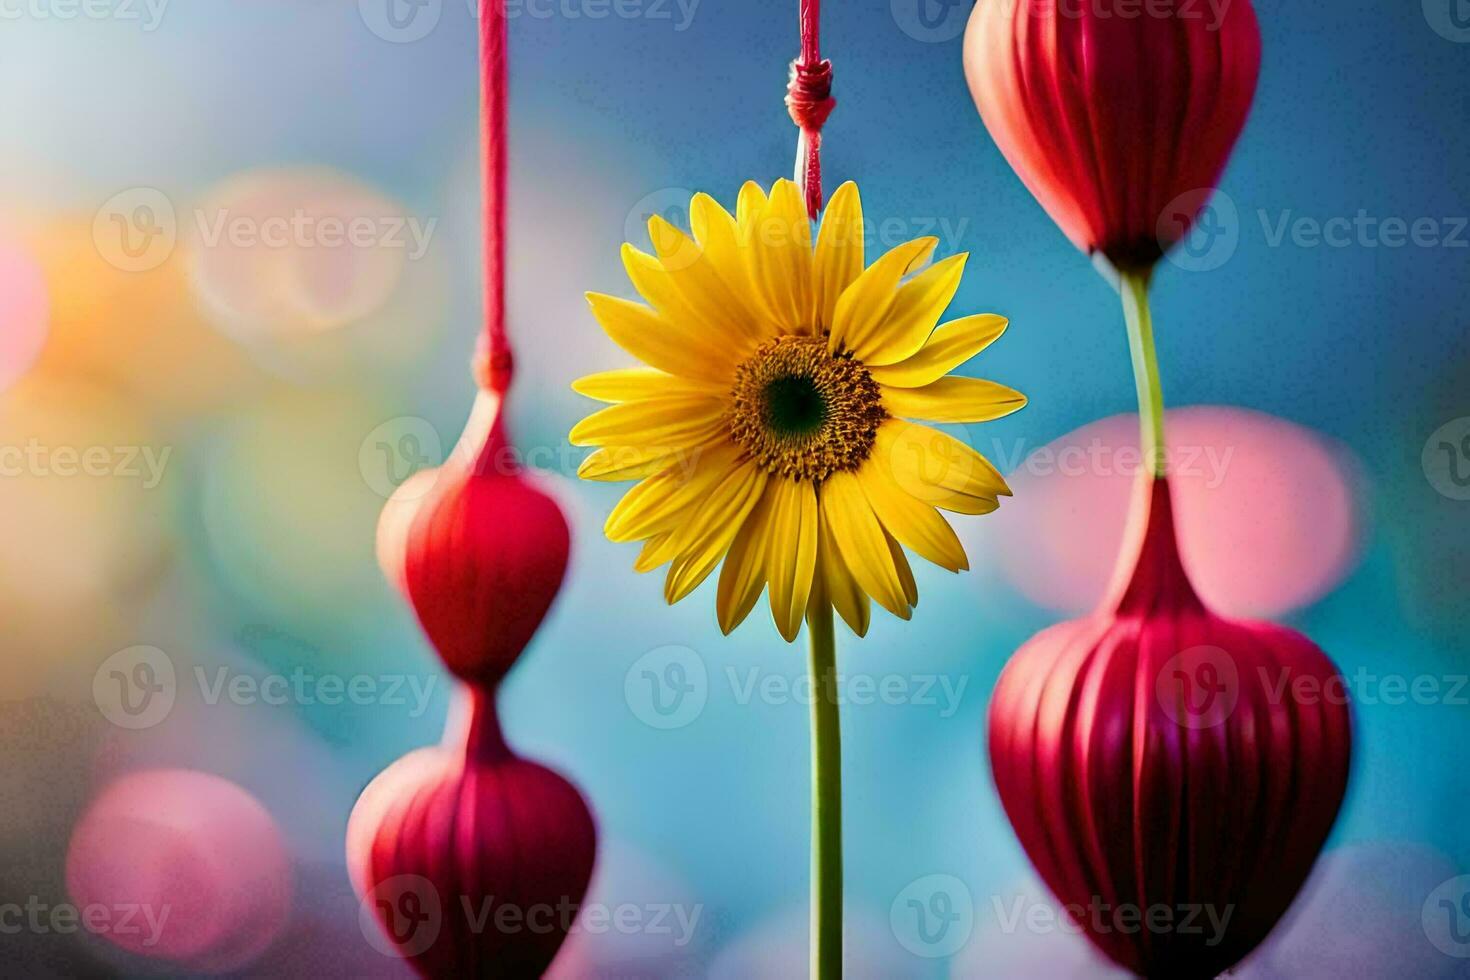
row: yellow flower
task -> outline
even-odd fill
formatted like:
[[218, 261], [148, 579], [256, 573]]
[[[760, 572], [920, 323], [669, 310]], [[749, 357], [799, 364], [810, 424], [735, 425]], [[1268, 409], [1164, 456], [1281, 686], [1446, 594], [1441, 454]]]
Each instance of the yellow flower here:
[[644, 541], [634, 568], [644, 572], [670, 562], [664, 593], [670, 604], [688, 595], [724, 560], [717, 591], [718, 623], [727, 634], [746, 617], [767, 587], [776, 626], [790, 642], [804, 617], [836, 610], [859, 636], [869, 628], [870, 598], [907, 620], [918, 596], [904, 547], [952, 572], [969, 567], [962, 545], [940, 511], [988, 514], [1010, 490], [994, 465], [961, 441], [910, 419], [955, 423], [986, 421], [1024, 406], [1025, 396], [995, 382], [947, 374], [999, 337], [1007, 321], [988, 313], [936, 324], [959, 286], [966, 255], [957, 255], [923, 269], [938, 240], [924, 237], [898, 246], [866, 268], [858, 189], [849, 182], [837, 190], [824, 212], [815, 242], [797, 185], [781, 179], [767, 196], [755, 182], [741, 188], [735, 218], [706, 194], [695, 195], [690, 206], [692, 239], [656, 215], [649, 223], [656, 256], [624, 245], [623, 258], [633, 284], [649, 305], [589, 293], [593, 313], [614, 341], [649, 367], [603, 372], [575, 381], [574, 390], [611, 405], [582, 420], [570, 433], [573, 444], [601, 447], [583, 462], [578, 475], [593, 480], [639, 480], [611, 512], [604, 530], [613, 541]]

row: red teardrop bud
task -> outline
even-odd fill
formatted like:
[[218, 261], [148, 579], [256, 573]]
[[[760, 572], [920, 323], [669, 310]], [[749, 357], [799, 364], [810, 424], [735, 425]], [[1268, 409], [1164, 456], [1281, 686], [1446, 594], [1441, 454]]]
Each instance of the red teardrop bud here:
[[538, 628], [558, 592], [567, 565], [570, 543], [569, 529], [558, 505], [522, 472], [502, 431], [499, 396], [481, 391], [464, 435], [448, 461], [436, 470], [424, 471], [403, 484], [385, 507], [378, 527], [378, 554], [386, 575], [402, 589], [414, 608], [425, 631], [450, 670], [468, 681], [494, 685], [505, 675]]
[[1085, 253], [1103, 252], [1118, 267], [1146, 268], [1186, 234], [1214, 187], [1247, 117], [1260, 65], [1260, 31], [1249, 0], [1235, 0], [1219, 9], [1187, 11], [1184, 3], [1127, 12], [1096, 3], [1068, 3], [1057, 0], [985, 0], [974, 7], [964, 43], [965, 71], [980, 114], [1005, 158], [1068, 238]]
[[1166, 479], [1147, 485], [1133, 529], [1143, 535], [1112, 600], [1088, 618], [1059, 624], [1034, 637], [1014, 655], [998, 682], [989, 715], [990, 754], [995, 781], [1010, 822], [1041, 876], [1096, 946], [1122, 966], [1146, 977], [1211, 978], [1232, 966], [1262, 941], [1298, 893], [1337, 815], [1350, 769], [1350, 714], [1344, 681], [1326, 655], [1304, 636], [1276, 625], [1225, 619], [1209, 612], [1192, 589], [1179, 558]]
[[347, 835], [348, 863], [370, 938], [383, 949], [409, 959], [420, 974], [427, 977], [540, 977], [553, 960], [576, 916], [592, 874], [597, 836], [589, 809], [575, 787], [553, 771], [517, 756], [505, 745], [491, 694], [469, 687], [463, 693], [461, 724], [453, 724], [443, 746], [412, 752], [379, 775], [364, 791], [350, 818]]

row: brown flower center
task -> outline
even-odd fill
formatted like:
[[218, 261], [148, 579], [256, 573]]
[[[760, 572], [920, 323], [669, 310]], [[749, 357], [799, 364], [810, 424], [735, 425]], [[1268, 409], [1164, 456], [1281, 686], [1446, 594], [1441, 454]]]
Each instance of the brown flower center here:
[[729, 421], [731, 436], [768, 472], [799, 480], [821, 481], [834, 472], [857, 469], [870, 455], [878, 427], [886, 417], [878, 386], [864, 366], [849, 355], [828, 353], [826, 339], [788, 336], [764, 343], [736, 372]]

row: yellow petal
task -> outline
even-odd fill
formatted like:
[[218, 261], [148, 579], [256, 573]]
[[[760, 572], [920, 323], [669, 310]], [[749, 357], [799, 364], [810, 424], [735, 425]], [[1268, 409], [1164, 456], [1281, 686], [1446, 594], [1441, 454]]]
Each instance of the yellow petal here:
[[[675, 235], [688, 245], [687, 250], [677, 246], [656, 258], [625, 244], [621, 252], [625, 268], [633, 285], [665, 321], [715, 341], [732, 356], [742, 356], [753, 347], [748, 341], [747, 317], [737, 315], [742, 306], [730, 294], [724, 283], [712, 270], [693, 241], [655, 215], [650, 221], [650, 233], [656, 242]], [[654, 230], [660, 223], [667, 228], [668, 234], [660, 234]]]
[[753, 227], [767, 203], [766, 193], [755, 181], [746, 181], [740, 189], [737, 201], [736, 218], [743, 237]]
[[994, 420], [1015, 412], [1027, 403], [1026, 397], [1014, 389], [988, 380], [956, 376], [947, 376], [922, 387], [884, 389], [882, 395], [884, 404], [890, 414], [900, 418], [916, 418], [939, 422], [965, 423]]
[[726, 476], [736, 463], [740, 450], [731, 444], [720, 443], [701, 450], [699, 459], [692, 466], [688, 460], [680, 460], [633, 486], [612, 510], [604, 526], [604, 532], [610, 540], [622, 542], [638, 540], [670, 530], [679, 524], [689, 509], [708, 494], [722, 477]]
[[673, 395], [718, 394], [724, 389], [714, 385], [676, 376], [650, 368], [628, 368], [595, 373], [574, 381], [571, 386], [578, 393], [597, 400], [611, 403], [640, 400]]
[[829, 601], [857, 636], [865, 636], [870, 624], [871, 608], [868, 596], [857, 583], [840, 554], [832, 534], [826, 511], [819, 506], [819, 539], [818, 560], [815, 576], [821, 580], [821, 601], [815, 595], [810, 602]]
[[820, 504], [826, 514], [838, 552], [861, 588], [896, 616], [907, 620], [910, 610], [903, 584], [895, 567], [884, 531], [852, 472], [837, 472], [827, 478], [822, 485]]
[[854, 354], [867, 365], [879, 366], [903, 360], [918, 352], [930, 337], [961, 282], [967, 255], [963, 253], [942, 260], [917, 275], [898, 289], [886, 320], [864, 345], [852, 347]]
[[754, 607], [766, 582], [765, 561], [768, 549], [770, 516], [774, 508], [776, 482], [768, 481], [761, 500], [737, 532], [725, 560], [719, 579], [716, 604], [718, 621], [722, 632], [727, 635], [746, 618]]
[[700, 259], [688, 265], [688, 274], [698, 282], [694, 287], [710, 297], [716, 297], [716, 302], [744, 333], [761, 339], [776, 335], [775, 324], [763, 304], [753, 300], [756, 293], [748, 248], [742, 247], [735, 219], [708, 194], [695, 194], [689, 205], [689, 227], [700, 245]]
[[741, 255], [738, 251], [739, 231], [735, 218], [707, 193], [700, 192], [694, 195], [690, 204], [690, 226], [696, 240], [703, 251], [718, 268], [725, 268], [736, 263], [730, 260]]
[[872, 377], [882, 385], [893, 387], [918, 387], [936, 381], [981, 351], [1001, 335], [1007, 327], [1007, 319], [994, 314], [979, 314], [954, 320], [939, 326], [916, 354], [895, 364], [868, 367]]
[[890, 469], [897, 485], [911, 496], [942, 509], [963, 513], [987, 513], [995, 508], [997, 495], [1009, 495], [1010, 491], [999, 471], [982, 455], [952, 436], [921, 424], [891, 420], [881, 425], [875, 438], [874, 451]]
[[748, 229], [743, 227], [756, 283], [779, 332], [786, 334], [809, 334], [815, 332], [815, 311], [812, 272], [813, 259], [810, 224], [800, 192], [792, 181], [779, 179], [773, 187], [769, 198], [759, 216]]
[[910, 607], [915, 606], [918, 601], [918, 594], [917, 585], [906, 557], [899, 544], [892, 535], [885, 531], [890, 557], [898, 574], [905, 596]]
[[648, 447], [636, 446], [609, 446], [597, 450], [584, 459], [578, 468], [577, 476], [582, 479], [611, 482], [645, 478], [668, 467], [672, 454], [679, 452], [663, 446]]
[[875, 457], [856, 472], [864, 493], [883, 527], [901, 543], [926, 559], [950, 571], [958, 571], [969, 567], [962, 544], [949, 524], [932, 505], [912, 496], [899, 487], [880, 457]]
[[712, 424], [723, 417], [727, 406], [723, 399], [707, 395], [684, 395], [615, 404], [589, 415], [574, 426], [569, 435], [569, 442], [577, 446], [632, 445], [676, 449], [704, 439]]
[[805, 613], [811, 589], [817, 549], [817, 497], [811, 482], [777, 479], [775, 500], [770, 520], [771, 532], [770, 544], [766, 560], [771, 610], [779, 632], [789, 643], [795, 639]]
[[587, 298], [594, 315], [612, 340], [626, 351], [652, 367], [682, 377], [702, 380], [724, 385], [730, 382], [735, 365], [728, 352], [717, 343], [718, 338], [671, 323], [641, 304], [602, 294], [588, 293]]
[[674, 556], [674, 551], [670, 546], [673, 532], [664, 532], [648, 538], [644, 543], [639, 555], [634, 563], [634, 570], [639, 573], [646, 573], [671, 560]]
[[823, 212], [815, 248], [814, 271], [816, 279], [818, 323], [829, 328], [833, 322], [837, 301], [843, 291], [857, 279], [864, 267], [864, 239], [860, 198], [856, 185], [850, 181], [841, 185], [827, 203]]
[[671, 566], [665, 584], [665, 599], [671, 604], [685, 597], [702, 583], [725, 555], [733, 539], [761, 497], [767, 480], [766, 472], [753, 464], [748, 463], [735, 469], [696, 507], [687, 523], [674, 532], [680, 553]]
[[893, 305], [899, 281], [926, 261], [939, 241], [934, 237], [925, 237], [897, 246], [878, 259], [844, 290], [835, 305], [828, 348], [835, 353], [840, 350], [855, 351], [871, 344], [878, 335]]

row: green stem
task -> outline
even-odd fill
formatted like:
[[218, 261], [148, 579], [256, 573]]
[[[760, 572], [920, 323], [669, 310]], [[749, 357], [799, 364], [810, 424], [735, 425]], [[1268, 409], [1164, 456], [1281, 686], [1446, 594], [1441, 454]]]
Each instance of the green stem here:
[[840, 980], [842, 975], [843, 937], [843, 885], [841, 807], [841, 759], [833, 618], [831, 604], [824, 603], [808, 617], [810, 647], [812, 752], [812, 788], [811, 975], [814, 980]]
[[1141, 272], [1121, 272], [1119, 286], [1123, 304], [1139, 404], [1141, 435], [1141, 448], [1148, 474], [1154, 478], [1161, 476], [1165, 468], [1164, 407], [1156, 355], [1148, 293], [1151, 273], [1146, 270]]

